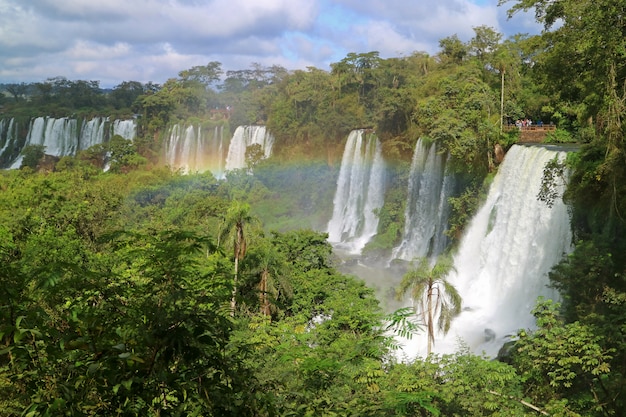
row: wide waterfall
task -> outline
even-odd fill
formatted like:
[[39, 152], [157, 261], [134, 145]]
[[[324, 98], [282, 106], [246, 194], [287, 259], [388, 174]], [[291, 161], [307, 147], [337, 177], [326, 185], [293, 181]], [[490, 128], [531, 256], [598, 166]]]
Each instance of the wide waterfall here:
[[170, 128], [167, 140], [164, 147], [164, 155], [165, 163], [173, 169], [186, 173], [202, 172], [211, 171], [216, 178], [223, 178], [225, 169], [225, 148], [227, 144], [223, 136], [223, 126], [216, 126], [208, 131], [203, 131], [201, 126], [175, 124]]
[[446, 248], [448, 241], [445, 232], [450, 211], [448, 199], [452, 194], [454, 189], [454, 178], [446, 173], [446, 164], [448, 157], [438, 153], [436, 144], [428, 144], [420, 138], [417, 142], [412, 160], [405, 213], [405, 225], [401, 244], [392, 251], [392, 259], [401, 259], [409, 261], [421, 257], [430, 257], [437, 256]]
[[[535, 327], [531, 311], [538, 297], [555, 298], [559, 295], [548, 287], [548, 273], [571, 248], [572, 238], [568, 209], [562, 201], [556, 201], [551, 208], [537, 198], [541, 183], [544, 168], [547, 162], [555, 158], [563, 159], [566, 153], [541, 147], [527, 147], [514, 145], [508, 152], [490, 187], [487, 199], [470, 223], [454, 258], [455, 270], [450, 273], [448, 281], [455, 286], [463, 299], [462, 312], [452, 323], [451, 329], [446, 336], [437, 335], [433, 351], [437, 353], [449, 353], [455, 351], [461, 342], [478, 354], [483, 352], [492, 357], [496, 356], [499, 350], [519, 329]], [[418, 355], [425, 355], [426, 336], [421, 336], [409, 342], [407, 349]]]
[[328, 225], [329, 242], [354, 254], [359, 254], [367, 242], [376, 234], [378, 226], [378, 218], [375, 212], [383, 206], [385, 175], [385, 169], [380, 142], [375, 135], [362, 130], [355, 130], [350, 133], [345, 147], [337, 183], [337, 187], [333, 203], [333, 213]]
[[265, 158], [270, 158], [274, 141], [274, 137], [266, 130], [265, 126], [238, 126], [234, 133], [229, 148], [225, 167], [226, 171], [247, 168], [245, 153], [248, 146], [259, 144], [263, 150]]
[[108, 118], [98, 117], [88, 120], [82, 120], [68, 118], [36, 117], [30, 121], [26, 136], [21, 138], [17, 135], [18, 130], [14, 119], [9, 119], [8, 123], [3, 119], [0, 123], [0, 159], [2, 168], [19, 168], [22, 160], [21, 152], [24, 147], [31, 145], [42, 145], [46, 154], [59, 157], [73, 155], [94, 145], [101, 144], [109, 140], [113, 135], [118, 134], [128, 140], [134, 140], [136, 132], [136, 120], [115, 120], [111, 122]]

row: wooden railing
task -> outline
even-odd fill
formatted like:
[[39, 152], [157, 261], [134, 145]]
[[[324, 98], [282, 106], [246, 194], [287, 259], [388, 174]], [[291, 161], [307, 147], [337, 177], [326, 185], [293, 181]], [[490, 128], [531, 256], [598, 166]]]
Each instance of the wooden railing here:
[[519, 130], [520, 134], [519, 137], [519, 141], [523, 143], [542, 143], [544, 140], [547, 133], [556, 130], [556, 125], [537, 125], [525, 126], [507, 125], [502, 127], [504, 131], [512, 131]]
[[539, 125], [523, 126], [519, 127], [513, 124], [509, 125], [504, 125], [503, 128], [504, 131], [520, 130], [521, 131], [552, 131], [556, 130], [556, 126], [554, 125]]
[[232, 109], [230, 108], [221, 108], [217, 109], [212, 109], [210, 110], [212, 119], [229, 119], [231, 114]]

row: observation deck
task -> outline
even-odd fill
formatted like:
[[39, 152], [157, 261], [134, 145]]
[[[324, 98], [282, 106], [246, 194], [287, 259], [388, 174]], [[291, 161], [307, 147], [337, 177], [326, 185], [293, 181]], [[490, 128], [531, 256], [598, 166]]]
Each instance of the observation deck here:
[[556, 130], [556, 125], [535, 125], [518, 127], [518, 126], [512, 124], [503, 126], [503, 131], [510, 132], [508, 131], [520, 130], [520, 142], [540, 143], [544, 140], [547, 133]]

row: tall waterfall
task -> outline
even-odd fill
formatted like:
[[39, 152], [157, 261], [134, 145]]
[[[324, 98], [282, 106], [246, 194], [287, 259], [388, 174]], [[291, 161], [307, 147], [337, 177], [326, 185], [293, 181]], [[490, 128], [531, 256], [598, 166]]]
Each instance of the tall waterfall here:
[[271, 154], [274, 141], [274, 137], [266, 130], [265, 126], [239, 126], [235, 131], [231, 140], [226, 161], [225, 171], [247, 168], [245, 157], [246, 148], [254, 144], [260, 144], [264, 152], [265, 158], [268, 158]]
[[383, 206], [385, 175], [385, 169], [380, 142], [374, 134], [368, 134], [363, 130], [355, 130], [350, 133], [345, 147], [337, 183], [336, 193], [333, 202], [333, 214], [328, 226], [329, 241], [355, 254], [359, 254], [367, 242], [376, 234], [378, 226], [378, 218], [375, 214], [375, 210], [379, 209]]
[[[564, 159], [565, 153], [541, 147], [527, 147], [514, 145], [508, 152], [490, 188], [486, 201], [473, 218], [460, 244], [459, 251], [454, 257], [455, 270], [447, 278], [458, 290], [463, 300], [463, 311], [453, 322], [449, 333], [444, 337], [438, 334], [433, 351], [440, 353], [454, 352], [460, 339], [476, 353], [484, 352], [493, 358], [500, 348], [518, 329], [535, 327], [531, 312], [538, 296], [555, 299], [559, 294], [547, 287], [549, 281], [547, 274], [571, 248], [572, 235], [568, 210], [562, 201], [556, 201], [552, 208], [537, 199], [544, 168], [547, 162], [555, 158]], [[413, 349], [419, 354], [425, 354], [425, 336], [418, 341], [411, 341]]]
[[172, 168], [187, 173], [211, 171], [216, 178], [223, 178], [224, 174], [225, 153], [224, 151], [225, 145], [223, 135], [223, 126], [217, 126], [206, 132], [200, 126], [176, 124], [170, 128], [167, 140], [164, 147], [164, 156], [166, 164]]
[[401, 244], [393, 250], [392, 259], [412, 260], [419, 257], [436, 256], [444, 250], [448, 242], [445, 232], [450, 211], [448, 199], [452, 194], [454, 187], [454, 180], [452, 176], [445, 173], [447, 157], [438, 153], [436, 144], [427, 144], [420, 138], [417, 142], [413, 156], [409, 180], [408, 195], [405, 213], [405, 225]]
[[136, 125], [135, 120], [115, 120], [111, 123], [108, 118], [98, 117], [88, 120], [81, 120], [69, 118], [36, 117], [30, 121], [29, 127], [25, 138], [18, 137], [17, 129], [14, 125], [14, 119], [9, 119], [8, 128], [3, 127], [7, 123], [4, 118], [0, 123], [0, 153], [1, 167], [19, 168], [22, 160], [21, 152], [23, 148], [29, 145], [42, 145], [46, 154], [59, 157], [71, 155], [75, 155], [78, 151], [86, 149], [94, 145], [103, 143], [109, 140], [112, 135], [118, 134], [129, 140], [133, 140], [135, 136]]

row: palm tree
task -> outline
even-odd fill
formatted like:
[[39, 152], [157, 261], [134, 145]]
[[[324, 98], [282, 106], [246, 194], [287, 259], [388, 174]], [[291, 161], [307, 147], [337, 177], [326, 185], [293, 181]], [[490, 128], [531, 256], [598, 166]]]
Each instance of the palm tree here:
[[258, 219], [250, 214], [250, 208], [248, 204], [237, 201], [233, 201], [227, 211], [226, 216], [220, 228], [218, 236], [218, 248], [224, 237], [232, 244], [234, 259], [234, 276], [231, 300], [230, 306], [231, 310], [231, 316], [234, 316], [236, 305], [236, 298], [238, 282], [239, 268], [239, 261], [245, 257], [247, 251], [248, 239], [244, 227], [251, 224], [258, 223]]
[[271, 317], [272, 310], [276, 308], [272, 304], [272, 300], [277, 300], [280, 298], [287, 299], [292, 297], [293, 291], [291, 283], [287, 275], [280, 272], [285, 270], [286, 262], [283, 255], [279, 253], [274, 245], [267, 241], [263, 241], [254, 254], [250, 254], [256, 257], [256, 264], [259, 268], [259, 275], [260, 279], [258, 285], [259, 295], [260, 313], [265, 316]]
[[400, 286], [397, 290], [396, 297], [400, 300], [410, 289], [410, 294], [416, 306], [417, 313], [421, 315], [428, 332], [428, 342], [427, 353], [430, 354], [434, 345], [435, 321], [437, 317], [437, 328], [445, 334], [448, 332], [453, 318], [457, 316], [461, 311], [462, 300], [455, 287], [448, 282], [446, 278], [449, 271], [453, 269], [452, 259], [448, 256], [441, 256], [432, 267], [429, 258], [420, 258], [417, 268], [409, 270], [403, 277]]

